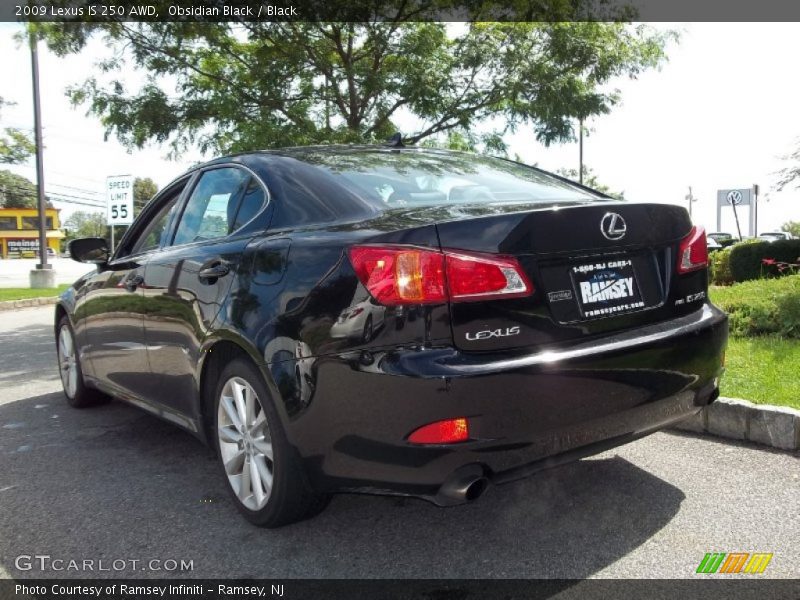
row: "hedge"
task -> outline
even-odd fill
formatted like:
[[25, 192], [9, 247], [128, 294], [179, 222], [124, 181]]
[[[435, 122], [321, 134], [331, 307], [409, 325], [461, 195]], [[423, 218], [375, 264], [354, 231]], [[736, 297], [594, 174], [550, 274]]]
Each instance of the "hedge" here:
[[713, 285], [729, 285], [735, 282], [730, 270], [730, 258], [732, 247], [726, 247], [709, 254], [710, 272], [710, 280]]
[[730, 254], [730, 273], [734, 281], [739, 282], [757, 279], [764, 276], [774, 276], [779, 274], [776, 268], [763, 265], [763, 259], [773, 259], [778, 262], [793, 263], [800, 263], [800, 240], [781, 240], [773, 242], [759, 242], [740, 244], [731, 247]]
[[740, 283], [727, 287], [716, 287], [711, 289], [711, 301], [729, 314], [730, 334], [737, 336], [755, 336], [769, 334], [776, 334], [790, 338], [800, 338], [800, 275], [791, 275], [786, 277], [756, 280]]

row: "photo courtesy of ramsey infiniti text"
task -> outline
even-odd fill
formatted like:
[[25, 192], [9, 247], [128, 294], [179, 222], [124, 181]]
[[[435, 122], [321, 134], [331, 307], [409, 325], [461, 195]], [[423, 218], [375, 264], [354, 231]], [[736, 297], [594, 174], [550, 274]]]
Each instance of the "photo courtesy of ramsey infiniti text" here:
[[221, 474], [239, 511], [254, 524], [275, 528], [321, 511], [333, 492], [355, 492], [414, 496], [445, 506], [473, 501], [491, 484], [500, 484], [631, 441], [698, 413], [717, 398], [727, 339], [727, 316], [707, 301], [708, 263], [705, 233], [680, 206], [620, 201], [557, 176], [512, 161], [462, 153], [394, 145], [292, 148], [224, 157], [196, 167], [173, 181], [150, 201], [111, 254], [103, 238], [83, 238], [70, 243], [72, 259], [98, 265], [62, 295], [54, 313], [60, 375], [69, 404], [82, 408], [116, 396], [190, 431], [218, 450]]

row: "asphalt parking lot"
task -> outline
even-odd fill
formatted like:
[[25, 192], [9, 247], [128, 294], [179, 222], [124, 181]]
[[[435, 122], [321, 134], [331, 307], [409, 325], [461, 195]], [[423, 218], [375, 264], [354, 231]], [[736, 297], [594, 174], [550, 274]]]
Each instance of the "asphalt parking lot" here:
[[[169, 573], [154, 568], [148, 561], [191, 561], [192, 570], [170, 574], [194, 577], [292, 577], [513, 578], [564, 577], [692, 578], [705, 552], [769, 552], [775, 554], [763, 577], [800, 578], [800, 457], [796, 454], [679, 433], [661, 433], [593, 458], [542, 473], [529, 479], [491, 489], [474, 504], [444, 510], [420, 501], [352, 495], [335, 496], [327, 510], [313, 520], [271, 531], [253, 528], [236, 514], [210, 451], [186, 433], [119, 402], [83, 412], [68, 408], [60, 391], [52, 335], [52, 306], [2, 313], [0, 329], [0, 577], [159, 577]], [[124, 560], [126, 568], [115, 572], [56, 571], [18, 561], [21, 555], [48, 555], [53, 560]]]

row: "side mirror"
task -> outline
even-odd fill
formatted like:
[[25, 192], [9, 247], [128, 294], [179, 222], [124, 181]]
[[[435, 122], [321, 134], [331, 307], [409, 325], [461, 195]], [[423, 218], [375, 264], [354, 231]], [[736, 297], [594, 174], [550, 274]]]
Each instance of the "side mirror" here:
[[107, 263], [109, 258], [109, 250], [104, 238], [83, 238], [72, 240], [68, 245], [70, 256], [75, 261], [84, 263], [103, 264]]

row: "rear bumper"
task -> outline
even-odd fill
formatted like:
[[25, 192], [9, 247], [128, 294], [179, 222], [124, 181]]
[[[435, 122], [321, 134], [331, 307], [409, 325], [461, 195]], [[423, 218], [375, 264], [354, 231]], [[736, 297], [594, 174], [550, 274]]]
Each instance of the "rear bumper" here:
[[[688, 417], [716, 398], [727, 334], [727, 316], [708, 303], [696, 312], [681, 318], [556, 351], [514, 355], [466, 354], [451, 348], [412, 348], [320, 358], [313, 364], [314, 393], [302, 411], [287, 424], [288, 434], [304, 461], [313, 486], [321, 490], [383, 493], [417, 496], [442, 504], [458, 503], [458, 498], [446, 493], [455, 480], [483, 476], [495, 483], [502, 483], [560, 463], [590, 455], [633, 440]], [[460, 416], [469, 417], [472, 441], [448, 446], [413, 446], [404, 441], [409, 432], [429, 422]]]

